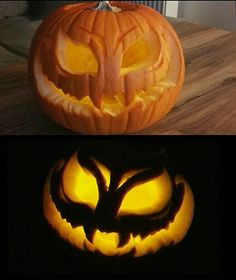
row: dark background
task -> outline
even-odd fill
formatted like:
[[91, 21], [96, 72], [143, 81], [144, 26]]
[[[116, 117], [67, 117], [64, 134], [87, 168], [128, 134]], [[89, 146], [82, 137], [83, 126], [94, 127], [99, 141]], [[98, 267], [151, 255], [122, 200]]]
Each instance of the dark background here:
[[[220, 142], [220, 138], [162, 137], [109, 138], [110, 140], [103, 138], [64, 138], [59, 140], [55, 137], [50, 139], [33, 139], [15, 138], [8, 141], [8, 273], [67, 274], [117, 274], [122, 273], [135, 275], [139, 274], [190, 275], [209, 274], [220, 275], [220, 239], [219, 216]], [[45, 179], [52, 165], [60, 158], [73, 152], [81, 145], [87, 144], [99, 147], [100, 141], [104, 141], [107, 146], [116, 144], [138, 150], [136, 156], [139, 161], [146, 154], [156, 155], [163, 147], [167, 150], [168, 158], [176, 172], [182, 173], [188, 181], [193, 191], [195, 202], [195, 211], [193, 221], [189, 231], [184, 240], [176, 246], [166, 248], [153, 255], [137, 259], [121, 258], [110, 258], [100, 257], [74, 250], [57, 237], [47, 224], [42, 213], [42, 191]], [[124, 160], [128, 156], [124, 154]]]

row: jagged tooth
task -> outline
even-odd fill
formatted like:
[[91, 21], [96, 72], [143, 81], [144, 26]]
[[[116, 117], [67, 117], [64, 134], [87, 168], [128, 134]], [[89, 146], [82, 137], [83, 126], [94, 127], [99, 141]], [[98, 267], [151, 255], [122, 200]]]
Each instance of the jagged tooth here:
[[120, 233], [119, 236], [119, 240], [118, 247], [122, 247], [126, 244], [127, 244], [130, 238], [130, 234], [128, 233]]
[[95, 77], [91, 76], [89, 80], [90, 90], [89, 92], [89, 96], [91, 100], [95, 107], [98, 107], [96, 108], [101, 109], [102, 103], [103, 94], [99, 86], [98, 87], [97, 77]]
[[93, 243], [93, 239], [96, 229], [91, 226], [84, 226], [84, 229], [86, 237], [89, 242]]
[[135, 239], [139, 234], [140, 233], [134, 232], [132, 234]]
[[125, 97], [126, 101], [126, 104], [124, 105], [128, 106], [134, 101], [136, 93], [138, 92], [136, 91], [132, 91], [127, 93], [126, 93]]
[[94, 95], [90, 95], [90, 98], [92, 102], [97, 109], [101, 109], [102, 103], [102, 99], [99, 95], [93, 94]]
[[144, 239], [151, 233], [141, 233], [140, 236], [143, 240]]
[[115, 97], [116, 101], [120, 103], [118, 104], [122, 104], [120, 105], [125, 106], [126, 101], [125, 97], [125, 93], [119, 93], [121, 94], [117, 94]]

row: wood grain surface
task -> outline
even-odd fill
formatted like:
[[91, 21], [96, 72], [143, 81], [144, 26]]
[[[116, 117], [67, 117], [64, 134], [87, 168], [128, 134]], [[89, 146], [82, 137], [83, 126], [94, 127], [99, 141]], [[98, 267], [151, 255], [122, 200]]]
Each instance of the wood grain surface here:
[[[186, 62], [186, 75], [184, 87], [179, 97], [175, 107], [163, 120], [151, 127], [135, 134], [138, 135], [236, 135], [236, 33], [229, 32], [217, 29], [202, 26], [178, 20], [170, 20], [178, 34], [181, 40], [184, 50]], [[13, 63], [5, 64], [0, 68], [0, 134], [15, 135], [69, 135], [74, 133], [59, 126], [47, 118], [41, 111], [36, 102], [33, 94], [30, 89], [27, 76], [27, 63], [26, 59], [19, 59]], [[6, 53], [10, 50], [2, 50], [3, 45], [0, 49], [0, 53]], [[11, 60], [13, 58], [8, 54]]]

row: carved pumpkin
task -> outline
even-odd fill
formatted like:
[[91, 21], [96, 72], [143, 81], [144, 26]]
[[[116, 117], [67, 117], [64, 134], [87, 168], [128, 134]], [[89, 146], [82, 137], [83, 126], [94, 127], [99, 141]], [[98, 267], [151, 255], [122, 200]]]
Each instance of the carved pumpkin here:
[[185, 64], [182, 49], [178, 38], [174, 30], [164, 17], [155, 10], [145, 6], [120, 1], [116, 2], [111, 1], [112, 7], [107, 3], [100, 3], [97, 9], [93, 9], [96, 3], [77, 4], [64, 6], [46, 18], [37, 31], [33, 39], [30, 52], [29, 67], [30, 81], [41, 105], [46, 114], [55, 121], [65, 127], [78, 132], [93, 134], [118, 134], [135, 132], [150, 126], [159, 120], [169, 112], [175, 103], [184, 81]]
[[67, 159], [59, 160], [52, 169], [46, 181], [43, 199], [43, 207], [45, 216], [50, 225], [55, 229], [59, 236], [75, 247], [81, 250], [100, 253], [105, 256], [128, 255], [139, 257], [149, 253], [154, 253], [163, 247], [175, 244], [181, 241], [186, 234], [192, 221], [194, 205], [192, 192], [186, 180], [181, 176], [172, 176], [164, 166], [156, 159], [151, 163], [148, 159], [140, 163], [133, 156], [129, 150], [125, 151], [130, 158], [123, 163], [124, 155], [122, 151], [116, 156], [112, 156], [112, 148], [102, 155], [103, 150], [99, 148], [97, 152], [92, 152], [92, 146], [90, 152], [82, 147]]

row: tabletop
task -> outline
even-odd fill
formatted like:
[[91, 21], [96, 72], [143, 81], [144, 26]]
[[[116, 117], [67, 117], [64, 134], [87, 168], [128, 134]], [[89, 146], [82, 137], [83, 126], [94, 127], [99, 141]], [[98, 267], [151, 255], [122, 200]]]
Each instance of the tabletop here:
[[[182, 44], [186, 61], [186, 74], [184, 86], [175, 106], [167, 116], [151, 127], [135, 134], [138, 135], [236, 135], [236, 33], [226, 31], [190, 23], [180, 19], [174, 19], [168, 18], [178, 34]], [[16, 41], [11, 44], [7, 41], [11, 36], [3, 35], [4, 29], [3, 19], [0, 23], [2, 27], [0, 34], [0, 135], [73, 135], [75, 133], [61, 127], [53, 122], [44, 115], [41, 111], [30, 88], [27, 75], [27, 58], [28, 46], [17, 44]], [[6, 41], [1, 40], [1, 34], [6, 39]], [[30, 34], [33, 34], [35, 28], [32, 28]], [[23, 33], [17, 35], [24, 37]]]

